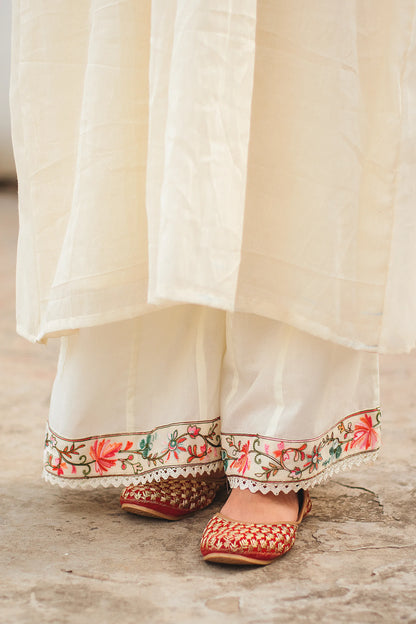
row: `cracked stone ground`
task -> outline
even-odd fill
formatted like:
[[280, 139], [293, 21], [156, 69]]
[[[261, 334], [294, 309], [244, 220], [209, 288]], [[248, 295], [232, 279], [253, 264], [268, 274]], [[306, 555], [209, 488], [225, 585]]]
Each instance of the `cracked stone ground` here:
[[283, 622], [394, 623], [416, 622], [416, 531], [414, 522], [416, 491], [415, 451], [416, 447], [416, 355], [382, 357], [383, 449], [377, 462], [338, 474], [334, 480], [312, 490], [314, 510], [301, 528], [294, 549], [276, 563], [262, 569], [225, 567], [206, 564], [199, 558], [198, 545], [201, 532], [210, 515], [220, 507], [220, 500], [196, 516], [172, 524], [123, 514], [118, 507], [118, 490], [68, 491], [42, 483], [40, 476], [44, 428], [56, 357], [56, 344], [47, 348], [30, 344], [14, 334], [14, 269], [17, 221], [15, 193], [11, 189], [0, 194], [1, 279], [0, 358], [2, 388], [0, 398], [2, 439], [0, 528], [1, 532], [0, 623], [13, 623], [154, 623], [170, 622], [193, 623], [266, 623]]

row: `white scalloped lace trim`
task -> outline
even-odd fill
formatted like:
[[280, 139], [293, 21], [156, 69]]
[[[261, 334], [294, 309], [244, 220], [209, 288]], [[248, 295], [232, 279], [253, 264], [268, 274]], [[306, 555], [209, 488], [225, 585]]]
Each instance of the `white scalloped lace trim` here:
[[339, 460], [332, 465], [327, 467], [323, 472], [310, 479], [304, 479], [292, 482], [285, 482], [273, 483], [254, 481], [244, 477], [236, 476], [228, 477], [228, 483], [231, 488], [249, 489], [252, 493], [259, 491], [263, 493], [273, 492], [275, 495], [281, 492], [296, 491], [303, 489], [309, 489], [322, 483], [331, 478], [335, 474], [361, 464], [376, 460], [379, 454], [379, 449], [370, 453], [351, 456], [343, 460]]
[[223, 471], [223, 462], [220, 460], [207, 464], [190, 466], [182, 466], [161, 468], [141, 475], [111, 476], [101, 476], [94, 478], [89, 477], [85, 479], [80, 478], [72, 479], [64, 478], [51, 474], [47, 471], [43, 470], [43, 477], [46, 482], [65, 488], [76, 489], [96, 489], [100, 487], [125, 487], [129, 485], [135, 485], [172, 478], [195, 476], [215, 473]]
[[[219, 472], [223, 470], [222, 460], [211, 464], [200, 466], [191, 466], [162, 468], [148, 474], [132, 476], [112, 476], [83, 479], [66, 479], [52, 475], [44, 469], [43, 478], [51, 484], [70, 489], [96, 489], [100, 487], [124, 487], [172, 478], [195, 476]], [[275, 495], [281, 492], [296, 491], [303, 489], [309, 489], [326, 481], [337, 473], [365, 463], [376, 460], [379, 454], [379, 450], [371, 453], [349, 457], [337, 462], [315, 477], [294, 482], [276, 483], [264, 483], [237, 476], [227, 477], [230, 488], [248, 489], [252, 492], [259, 491], [263, 493], [273, 492]]]

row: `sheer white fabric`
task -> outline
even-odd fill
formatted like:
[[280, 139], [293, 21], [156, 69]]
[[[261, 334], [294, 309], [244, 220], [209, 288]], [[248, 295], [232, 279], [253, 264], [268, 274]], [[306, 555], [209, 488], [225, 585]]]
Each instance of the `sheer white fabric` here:
[[11, 95], [13, 134], [20, 189], [20, 225], [17, 300], [19, 333], [36, 342], [85, 327], [133, 318], [162, 304], [193, 303], [265, 316], [353, 348], [384, 351], [408, 351], [416, 344], [416, 210], [416, 6], [414, 0], [299, 0], [171, 1], [79, 0], [69, 3], [46, 0], [16, 0], [14, 7], [13, 50]]

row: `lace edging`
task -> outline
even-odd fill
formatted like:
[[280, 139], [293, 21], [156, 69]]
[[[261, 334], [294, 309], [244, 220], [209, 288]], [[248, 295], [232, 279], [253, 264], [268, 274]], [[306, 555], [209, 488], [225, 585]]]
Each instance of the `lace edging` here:
[[318, 485], [340, 472], [361, 464], [376, 460], [379, 454], [380, 449], [367, 454], [351, 456], [330, 466], [320, 474], [310, 479], [304, 479], [294, 482], [267, 483], [254, 481], [244, 477], [236, 476], [228, 477], [228, 482], [231, 488], [249, 489], [251, 493], [259, 491], [263, 493], [273, 492], [275, 495], [281, 492], [296, 491], [303, 489], [309, 489]]
[[194, 476], [213, 473], [219, 471], [223, 472], [223, 462], [220, 460], [208, 464], [204, 464], [199, 466], [184, 466], [161, 468], [142, 475], [133, 475], [102, 476], [94, 478], [82, 478], [71, 479], [59, 477], [50, 473], [44, 469], [42, 475], [45, 481], [53, 485], [57, 485], [63, 488], [76, 489], [96, 489], [100, 487], [119, 487], [131, 485], [136, 485], [171, 478]]
[[[75, 479], [71, 480], [52, 475], [44, 469], [43, 474], [44, 480], [50, 484], [70, 489], [96, 489], [100, 487], [123, 487], [171, 478], [194, 476], [213, 473], [224, 469], [221, 460], [201, 466], [191, 466], [162, 468], [148, 474], [131, 476], [110, 476], [85, 479]], [[245, 477], [233, 476], [228, 477], [228, 481], [231, 488], [248, 489], [252, 492], [260, 491], [264, 493], [272, 492], [276, 495], [280, 492], [297, 491], [301, 489], [309, 489], [318, 485], [340, 472], [361, 464], [376, 460], [379, 454], [379, 449], [369, 454], [352, 456], [336, 463], [314, 478], [287, 483], [263, 483], [251, 480]]]

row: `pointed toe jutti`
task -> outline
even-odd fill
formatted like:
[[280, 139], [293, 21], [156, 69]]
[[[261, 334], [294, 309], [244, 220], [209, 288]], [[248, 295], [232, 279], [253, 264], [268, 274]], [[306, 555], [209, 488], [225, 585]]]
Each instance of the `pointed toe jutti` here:
[[273, 524], [267, 524], [240, 522], [228, 518], [219, 513], [214, 515], [204, 530], [201, 541], [201, 552], [205, 561], [228, 564], [243, 565], [267, 565], [290, 550], [294, 545], [299, 525], [312, 508], [309, 492], [301, 490], [298, 494], [299, 504], [299, 514], [296, 522], [285, 522]]

